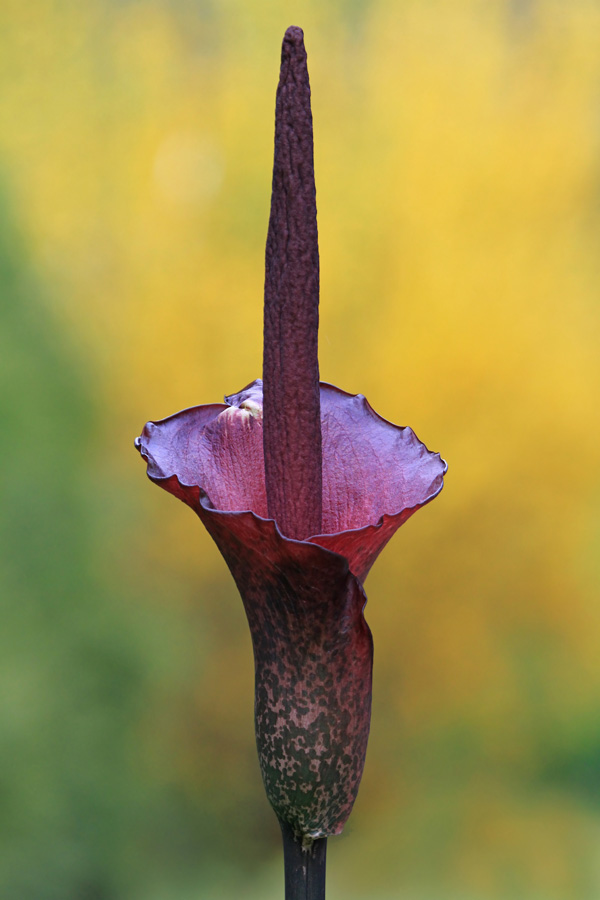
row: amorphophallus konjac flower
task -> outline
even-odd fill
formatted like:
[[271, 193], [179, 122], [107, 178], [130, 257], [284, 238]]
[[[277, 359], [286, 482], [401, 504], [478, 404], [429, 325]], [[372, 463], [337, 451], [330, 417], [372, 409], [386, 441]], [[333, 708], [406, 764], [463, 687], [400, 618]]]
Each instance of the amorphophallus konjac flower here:
[[352, 808], [363, 770], [370, 722], [373, 644], [363, 613], [366, 600], [363, 583], [373, 563], [398, 527], [442, 490], [446, 463], [419, 441], [411, 429], [393, 425], [375, 413], [362, 395], [354, 396], [319, 380], [317, 348], [319, 288], [319, 266], [310, 92], [302, 30], [293, 26], [285, 33], [276, 103], [274, 172], [266, 254], [263, 377], [219, 403], [189, 408], [161, 421], [147, 423], [136, 445], [146, 462], [149, 478], [194, 509], [221, 551], [240, 591], [250, 627], [255, 657], [255, 718], [258, 753], [267, 796], [282, 826], [286, 864], [286, 897], [324, 897], [325, 837], [340, 833]]

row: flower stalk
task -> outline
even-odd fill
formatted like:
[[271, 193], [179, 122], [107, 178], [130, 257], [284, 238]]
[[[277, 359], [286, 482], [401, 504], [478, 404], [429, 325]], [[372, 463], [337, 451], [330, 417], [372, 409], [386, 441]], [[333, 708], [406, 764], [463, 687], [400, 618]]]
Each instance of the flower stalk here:
[[285, 879], [285, 900], [325, 900], [327, 838], [323, 838], [312, 841], [307, 845], [297, 838], [292, 829], [282, 821], [281, 826], [283, 840]]

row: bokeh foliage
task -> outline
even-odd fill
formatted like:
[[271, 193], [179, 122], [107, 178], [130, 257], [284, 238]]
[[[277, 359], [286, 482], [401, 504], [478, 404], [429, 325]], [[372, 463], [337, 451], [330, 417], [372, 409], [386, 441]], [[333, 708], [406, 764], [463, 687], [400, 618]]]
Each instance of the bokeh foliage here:
[[147, 483], [131, 442], [145, 420], [237, 390], [260, 373], [262, 268], [269, 200], [274, 98], [281, 36], [289, 23], [304, 26], [312, 81], [322, 270], [321, 370], [324, 378], [366, 396], [390, 420], [409, 424], [451, 464], [443, 496], [404, 526], [369, 577], [369, 615], [376, 651], [373, 729], [363, 786], [345, 836], [330, 842], [330, 897], [593, 900], [600, 894], [600, 639], [599, 330], [600, 130], [600, 10], [591, 2], [332, 0], [325, 3], [74, 0], [5, 1], [0, 11], [0, 399], [1, 496], [0, 897], [11, 900], [185, 900], [192, 897], [280, 896], [278, 830], [263, 797], [252, 737], [252, 654], [242, 609], [221, 558], [190, 513]]

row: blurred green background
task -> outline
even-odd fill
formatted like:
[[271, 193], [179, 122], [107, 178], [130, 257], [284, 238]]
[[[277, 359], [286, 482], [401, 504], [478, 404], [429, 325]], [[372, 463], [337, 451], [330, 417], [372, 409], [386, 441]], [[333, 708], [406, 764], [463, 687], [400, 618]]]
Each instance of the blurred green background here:
[[237, 390], [260, 374], [263, 259], [270, 191], [274, 101], [282, 34], [290, 23], [304, 26], [312, 81], [322, 272], [321, 370], [323, 378], [367, 397], [390, 420], [409, 425], [451, 464], [445, 492], [398, 533], [366, 583], [376, 650], [372, 733], [362, 789], [345, 833], [329, 843], [330, 900], [596, 900], [600, 895], [600, 451], [600, 309], [600, 9], [596, 2], [536, 0], [319, 0], [291, 3], [280, 0], [3, 0], [0, 12], [0, 676], [0, 897], [4, 900], [174, 900], [282, 897], [279, 832], [262, 790], [253, 738], [253, 658], [241, 603], [219, 554], [190, 511], [148, 483], [132, 442], [144, 422]]

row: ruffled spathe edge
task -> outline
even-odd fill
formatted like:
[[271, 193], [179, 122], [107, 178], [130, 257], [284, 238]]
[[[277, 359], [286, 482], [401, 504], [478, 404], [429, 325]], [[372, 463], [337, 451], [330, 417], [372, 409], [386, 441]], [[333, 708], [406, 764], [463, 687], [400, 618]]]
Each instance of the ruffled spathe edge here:
[[[237, 409], [248, 412], [248, 427], [252, 428], [261, 397], [261, 383], [258, 379], [240, 391], [225, 398], [225, 404], [211, 404], [185, 409], [163, 420], [147, 423], [141, 437], [136, 439], [136, 446], [147, 463], [147, 474], [151, 480], [185, 502], [198, 513], [213, 510], [224, 516], [250, 516], [261, 522], [270, 523], [281, 540], [317, 545], [346, 559], [352, 572], [363, 582], [375, 560], [398, 528], [419, 509], [433, 500], [442, 491], [447, 465], [440, 455], [428, 450], [411, 429], [395, 425], [377, 414], [362, 394], [352, 395], [333, 385], [321, 383], [322, 396], [325, 400], [323, 422], [333, 421], [329, 442], [337, 450], [335, 443], [338, 439], [347, 455], [349, 440], [362, 441], [360, 430], [364, 421], [366, 429], [374, 429], [390, 443], [380, 451], [392, 479], [404, 478], [415, 502], [386, 509], [369, 521], [338, 530], [309, 536], [303, 541], [296, 541], [281, 533], [275, 521], [251, 508], [225, 509], [214, 503], [208, 491], [192, 476], [188, 461], [195, 448], [182, 449], [171, 436], [175, 427], [175, 439], [192, 420], [195, 438], [201, 438], [207, 426], [214, 422], [221, 413]], [[337, 484], [340, 467], [353, 474], [352, 465], [343, 456], [331, 463], [329, 480], [338, 494], [331, 503], [338, 515], [346, 500], [347, 484]], [[262, 447], [257, 436], [250, 442], [257, 456], [249, 463], [259, 469], [262, 464]], [[235, 489], [243, 479], [250, 481], [245, 471], [235, 478], [224, 464], [225, 480], [235, 481]], [[328, 485], [326, 460], [324, 460], [324, 511], [326, 507]], [[402, 467], [409, 469], [408, 475], [418, 482], [417, 487], [404, 476]], [[387, 490], [385, 478], [372, 466], [383, 487]], [[343, 401], [342, 416], [338, 414], [338, 398]], [[349, 415], [355, 417], [351, 427], [347, 424]], [[362, 447], [364, 459], [370, 447]], [[266, 504], [261, 497], [261, 504], [266, 513]], [[328, 443], [324, 435], [324, 452]], [[363, 469], [370, 466], [362, 460]], [[243, 440], [248, 439], [245, 427]], [[235, 435], [231, 442], [239, 441]]]

